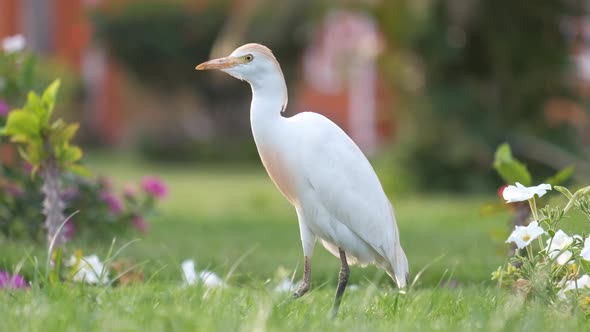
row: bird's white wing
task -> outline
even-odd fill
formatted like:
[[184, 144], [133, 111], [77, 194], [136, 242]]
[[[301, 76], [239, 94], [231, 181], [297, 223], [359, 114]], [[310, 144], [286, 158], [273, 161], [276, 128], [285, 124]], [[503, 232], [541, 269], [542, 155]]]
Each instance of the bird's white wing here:
[[371, 165], [359, 148], [339, 127], [325, 117], [315, 113], [302, 113], [292, 119], [300, 122], [298, 127], [303, 129], [302, 138], [298, 153], [301, 157], [301, 168], [313, 190], [317, 191], [317, 197], [334, 218], [341, 222], [391, 264], [395, 272], [398, 285], [403, 286], [408, 272], [407, 260], [399, 243], [398, 231], [392, 207]]

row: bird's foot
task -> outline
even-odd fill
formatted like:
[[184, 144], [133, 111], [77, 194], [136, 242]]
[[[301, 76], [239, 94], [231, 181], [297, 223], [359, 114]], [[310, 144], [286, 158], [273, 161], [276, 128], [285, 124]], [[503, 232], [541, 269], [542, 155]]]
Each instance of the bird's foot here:
[[310, 284], [305, 282], [300, 285], [300, 287], [294, 292], [293, 296], [294, 298], [298, 298], [304, 295], [308, 292], [310, 288]]

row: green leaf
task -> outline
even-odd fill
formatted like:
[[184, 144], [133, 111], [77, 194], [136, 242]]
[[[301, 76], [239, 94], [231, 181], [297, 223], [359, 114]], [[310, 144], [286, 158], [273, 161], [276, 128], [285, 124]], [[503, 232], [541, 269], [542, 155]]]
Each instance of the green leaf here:
[[65, 145], [59, 148], [56, 148], [56, 158], [60, 164], [74, 163], [81, 159], [83, 154], [81, 149], [76, 146]]
[[496, 151], [493, 166], [503, 180], [508, 184], [512, 184], [519, 182], [525, 186], [530, 186], [532, 181], [531, 176], [525, 165], [514, 158], [513, 158], [510, 147], [507, 143], [502, 143]]
[[73, 137], [79, 128], [79, 123], [74, 123], [66, 126], [61, 119], [55, 122], [52, 126], [52, 131], [50, 135], [50, 141], [52, 145], [63, 145], [68, 143]]
[[92, 175], [92, 172], [87, 168], [81, 165], [77, 164], [71, 164], [66, 166], [66, 169], [70, 171], [75, 174], [80, 175], [78, 176], [88, 177]]
[[573, 174], [575, 169], [575, 165], [571, 165], [569, 166], [564, 168], [551, 177], [545, 180], [544, 183], [547, 183], [552, 185], [553, 186], [560, 184], [566, 181], [571, 178]]
[[54, 253], [54, 260], [55, 264], [54, 268], [50, 271], [49, 275], [49, 279], [50, 285], [55, 286], [59, 284], [60, 282], [60, 274], [62, 266], [62, 263], [63, 257], [61, 248], [57, 248], [55, 252]]
[[15, 110], [10, 113], [7, 120], [6, 125], [2, 131], [2, 135], [11, 136], [15, 136], [17, 141], [20, 142], [33, 139], [40, 137], [40, 130], [39, 119], [33, 114], [29, 112], [22, 110]]
[[558, 191], [564, 195], [569, 199], [571, 200], [573, 197], [572, 193], [566, 188], [561, 186], [555, 186], [552, 188]]
[[47, 125], [48, 118], [49, 116], [43, 105], [41, 98], [36, 94], [32, 91], [30, 91], [27, 96], [27, 101], [24, 107], [24, 109], [35, 114], [41, 126]]
[[43, 103], [46, 107], [47, 108], [48, 116], [50, 116], [54, 108], [57, 95], [60, 85], [60, 79], [56, 79], [49, 85], [43, 93], [42, 98]]
[[22, 158], [26, 161], [30, 163], [30, 158], [23, 148], [22, 147], [18, 147], [18, 152], [21, 157]]
[[20, 155], [33, 166], [40, 166], [42, 162], [46, 157], [46, 153], [43, 148], [43, 144], [41, 140], [31, 140], [26, 147], [26, 152], [20, 148], [19, 151]]

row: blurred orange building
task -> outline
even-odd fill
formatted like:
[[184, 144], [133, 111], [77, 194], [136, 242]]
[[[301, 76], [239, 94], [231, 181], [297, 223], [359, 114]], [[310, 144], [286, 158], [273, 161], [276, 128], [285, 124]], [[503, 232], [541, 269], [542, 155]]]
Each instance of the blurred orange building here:
[[86, 17], [88, 11], [100, 3], [96, 0], [52, 0], [34, 1], [12, 0], [0, 0], [0, 39], [17, 34], [24, 34], [27, 40], [27, 47], [36, 53], [44, 56], [57, 57], [71, 69], [82, 76], [84, 86], [92, 86], [92, 93], [85, 108], [91, 115], [86, 114], [85, 117], [92, 117], [92, 130], [107, 143], [115, 143], [119, 138], [122, 120], [119, 110], [118, 79], [119, 74], [114, 63], [105, 55], [101, 54], [102, 62], [93, 61], [93, 65], [100, 66], [99, 70], [92, 71], [93, 75], [85, 75], [88, 71], [84, 68], [88, 58], [97, 58], [95, 52], [101, 52], [91, 47], [92, 39], [92, 28]]
[[[390, 91], [386, 87], [376, 67], [376, 60], [381, 47], [378, 29], [372, 18], [359, 13], [335, 10], [325, 18], [321, 28], [316, 32], [302, 59], [303, 79], [297, 86], [296, 100], [293, 104], [295, 112], [310, 111], [322, 113], [336, 122], [366, 151], [371, 151], [391, 136], [394, 128], [391, 113], [392, 100]], [[130, 102], [122, 91], [124, 83], [123, 70], [118, 70], [117, 65], [99, 45], [94, 44], [92, 26], [88, 18], [89, 11], [95, 8], [116, 4], [131, 0], [45, 0], [35, 1], [13, 0], [0, 0], [0, 38], [22, 33], [27, 38], [27, 47], [41, 56], [56, 57], [79, 76], [84, 89], [84, 104], [81, 125], [104, 144], [116, 145], [122, 142], [126, 131], [134, 120], [121, 108], [138, 105]], [[201, 0], [187, 3], [197, 11], [207, 5], [208, 1]], [[146, 115], [143, 120], [164, 124]], [[248, 1], [236, 0], [237, 4], [252, 4]], [[247, 25], [248, 20], [237, 20]], [[234, 15], [243, 15], [242, 11]]]
[[382, 51], [384, 42], [374, 18], [361, 12], [339, 9], [333, 9], [323, 18], [322, 22], [303, 54], [303, 79], [298, 90], [296, 106], [298, 112], [311, 110], [323, 114], [335, 122], [348, 133], [351, 137], [364, 151], [369, 153], [375, 151], [393, 135], [394, 123], [391, 110], [392, 106], [391, 89], [387, 89], [377, 65], [378, 57]]

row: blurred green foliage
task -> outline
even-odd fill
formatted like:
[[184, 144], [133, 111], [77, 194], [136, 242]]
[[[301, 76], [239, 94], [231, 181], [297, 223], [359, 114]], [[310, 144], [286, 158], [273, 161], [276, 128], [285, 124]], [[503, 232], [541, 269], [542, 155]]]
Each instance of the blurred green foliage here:
[[532, 186], [532, 181], [531, 176], [525, 164], [522, 163], [513, 157], [509, 144], [504, 143], [500, 145], [496, 151], [493, 166], [505, 183], [513, 185], [518, 182], [525, 186]]
[[[47, 208], [42, 191], [48, 165], [55, 166], [57, 179], [56, 194], [58, 208], [66, 213], [59, 221], [60, 225], [65, 220], [65, 216], [80, 212], [66, 223], [63, 230], [67, 240], [77, 233], [90, 233], [92, 239], [110, 240], [114, 234], [121, 234], [135, 228], [142, 233], [148, 229], [143, 217], [154, 212], [156, 201], [147, 191], [127, 192], [121, 199], [102, 177], [91, 178], [78, 176], [74, 172], [88, 173], [80, 164], [83, 150], [71, 143], [78, 128], [78, 123], [68, 124], [61, 118], [56, 118], [53, 113], [56, 104], [60, 81], [56, 80], [40, 94], [35, 93], [47, 76], [36, 57], [24, 50], [12, 53], [0, 53], [0, 77], [4, 83], [0, 93], [0, 101], [8, 107], [0, 115], [0, 233], [10, 238], [28, 238], [39, 240], [46, 234], [47, 228], [44, 224], [42, 210]], [[22, 109], [16, 109], [12, 106], [24, 103]], [[36, 176], [32, 174], [38, 167], [41, 174]]]
[[[214, 128], [212, 137], [196, 138], [173, 125], [162, 124], [161, 130], [142, 132], [138, 137], [140, 153], [148, 159], [172, 161], [196, 160], [201, 161], [258, 161], [256, 150], [251, 141], [242, 144], [245, 136], [250, 134], [244, 113], [249, 109], [251, 91], [241, 82], [230, 79], [212, 80], [211, 75], [196, 73], [194, 69], [197, 64], [209, 59], [212, 47], [230, 20], [234, 4], [230, 1], [211, 2], [197, 8], [188, 1], [149, 0], [124, 2], [111, 8], [94, 11], [92, 17], [97, 39], [104, 43], [112, 56], [145, 87], [152, 93], [165, 99], [188, 87], [194, 92], [204, 109], [195, 111], [205, 111]], [[254, 14], [247, 19], [240, 43], [257, 42], [269, 46], [281, 61], [281, 65], [287, 79], [295, 79], [296, 64], [299, 60], [304, 41], [297, 37], [297, 30], [292, 28], [297, 24], [301, 25], [314, 5], [306, 2], [291, 1], [287, 3], [268, 2], [256, 7]], [[176, 110], [171, 107], [160, 111], [173, 114]]]
[[201, 89], [207, 89], [204, 78], [194, 74], [194, 68], [198, 59], [208, 59], [211, 46], [222, 27], [225, 16], [223, 2], [219, 2], [202, 11], [191, 10], [177, 1], [132, 1], [107, 9], [97, 10], [92, 13], [91, 17], [95, 30], [95, 37], [105, 45], [112, 56], [142, 83], [163, 91], [169, 91], [185, 85], [197, 86]]
[[[493, 167], [504, 182], [504, 183], [513, 185], [517, 182], [525, 186], [530, 186], [539, 182], [533, 182], [532, 177], [526, 165], [513, 157], [510, 146], [506, 143], [502, 143], [496, 150], [493, 165]], [[575, 167], [573, 164], [558, 171], [554, 174], [541, 182], [554, 186], [562, 184], [570, 179], [574, 173]]]
[[[567, 37], [562, 28], [564, 20], [578, 8], [568, 2], [553, 0], [532, 3], [524, 0], [428, 1], [382, 1], [375, 13], [392, 48], [384, 60], [384, 67], [404, 93], [402, 123], [403, 135], [397, 147], [400, 157], [409, 173], [413, 174], [419, 187], [425, 189], [466, 191], [487, 189], [500, 183], [489, 167], [493, 159], [495, 146], [520, 135], [535, 136], [574, 150], [572, 129], [566, 127], [550, 126], [544, 118], [544, 105], [551, 97], [576, 98], [568, 73], [570, 56]], [[527, 162], [532, 167], [540, 167]]]
[[71, 141], [79, 127], [78, 123], [67, 124], [61, 119], [50, 121], [55, 104], [60, 82], [56, 80], [47, 87], [41, 96], [31, 91], [27, 97], [27, 101], [22, 109], [11, 110], [7, 118], [5, 127], [0, 131], [1, 135], [9, 136], [12, 142], [22, 145], [24, 148], [19, 150], [21, 157], [33, 167], [33, 175], [46, 160], [50, 159], [55, 162], [58, 167], [64, 170], [77, 171], [84, 171], [78, 163], [82, 156], [82, 151], [78, 146], [72, 145]]

